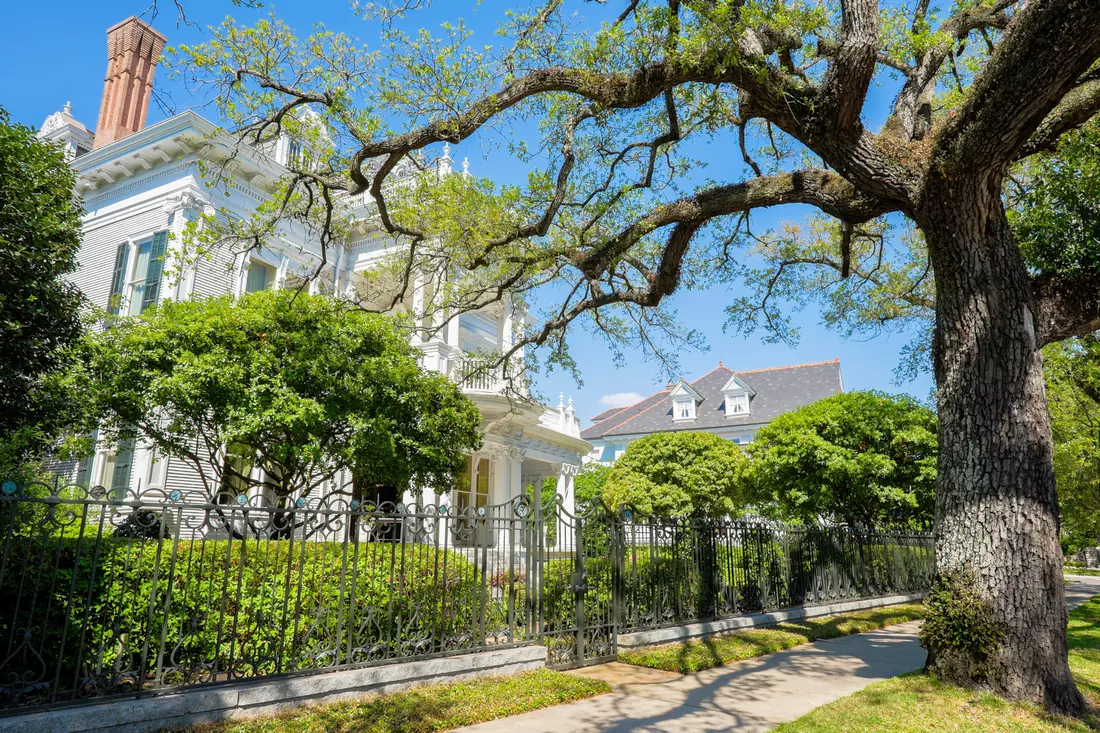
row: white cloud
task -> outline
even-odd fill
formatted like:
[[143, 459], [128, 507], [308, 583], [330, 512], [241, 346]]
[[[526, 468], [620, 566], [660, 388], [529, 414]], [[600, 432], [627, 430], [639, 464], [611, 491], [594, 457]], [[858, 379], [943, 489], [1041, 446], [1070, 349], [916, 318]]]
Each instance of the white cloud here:
[[641, 400], [643, 396], [634, 392], [621, 392], [603, 395], [599, 400], [600, 405], [608, 407], [625, 407], [633, 404]]

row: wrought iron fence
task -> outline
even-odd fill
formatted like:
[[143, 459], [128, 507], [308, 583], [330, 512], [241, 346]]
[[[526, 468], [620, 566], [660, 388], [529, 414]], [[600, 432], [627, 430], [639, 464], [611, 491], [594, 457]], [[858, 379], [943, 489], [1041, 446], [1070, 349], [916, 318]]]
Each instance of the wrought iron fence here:
[[4, 483], [0, 498], [0, 708], [24, 707], [265, 676], [299, 673], [482, 650], [533, 642], [533, 616], [524, 585], [535, 555], [524, 550], [534, 543], [529, 501], [522, 496], [504, 505], [465, 509], [407, 504], [375, 506], [341, 494], [318, 499], [280, 500], [225, 495], [197, 499], [175, 491], [110, 497], [105, 490]]
[[783, 525], [715, 518], [644, 518], [629, 508], [622, 509], [622, 575], [620, 631], [645, 629], [846, 599], [863, 598], [927, 590], [934, 570], [932, 535], [866, 531], [843, 527], [788, 528]]
[[855, 532], [847, 529], [792, 529], [725, 520], [639, 518], [629, 507], [613, 513], [600, 503], [569, 512], [558, 499], [520, 496], [500, 505], [462, 508], [361, 502], [344, 492], [306, 499], [192, 495], [176, 490], [117, 495], [100, 488], [4, 482], [0, 494], [0, 714], [113, 695], [133, 695], [275, 675], [301, 674], [526, 644], [545, 644], [550, 665], [568, 667], [615, 658], [619, 631], [683, 623], [766, 609], [927, 588], [933, 564], [929, 536]]

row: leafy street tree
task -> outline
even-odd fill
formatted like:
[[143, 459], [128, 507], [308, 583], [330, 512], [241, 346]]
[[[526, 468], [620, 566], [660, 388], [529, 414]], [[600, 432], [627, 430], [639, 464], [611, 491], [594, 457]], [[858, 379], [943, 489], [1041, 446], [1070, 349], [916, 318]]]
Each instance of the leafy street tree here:
[[[550, 0], [501, 19], [499, 47], [475, 45], [463, 24], [445, 24], [442, 37], [404, 31], [424, 2], [356, 5], [385, 35], [381, 52], [324, 29], [302, 40], [275, 18], [248, 27], [229, 20], [200, 46], [176, 49], [174, 71], [210, 100], [241, 141], [265, 143], [280, 131], [299, 137], [314, 153], [280, 182], [274, 201], [247, 220], [208, 227], [205, 243], [256, 243], [287, 220], [307, 222], [330, 242], [348, 195], [370, 194], [377, 207], [377, 224], [403, 246], [366, 300], [384, 309], [406, 298], [421, 278], [439, 295], [430, 306], [457, 313], [550, 284], [555, 301], [503, 360], [542, 344], [561, 365], [570, 365], [563, 334], [572, 324], [589, 325], [613, 341], [675, 349], [684, 333], [661, 301], [676, 290], [720, 279], [746, 279], [754, 298], [727, 303], [735, 325], [793, 339], [787, 312], [810, 296], [827, 298], [826, 321], [854, 331], [935, 321], [929, 348], [938, 385], [937, 563], [943, 572], [971, 566], [975, 592], [1005, 631], [992, 663], [978, 673], [954, 672], [949, 678], [1077, 714], [1084, 704], [1068, 669], [1056, 492], [1040, 348], [1100, 328], [1100, 273], [1093, 269], [1029, 269], [1006, 213], [1007, 179], [1021, 166], [1044, 165], [1045, 155], [1100, 110], [1100, 4], [1090, 0], [983, 0], [938, 6], [923, 0], [881, 8], [876, 0], [768, 3], [733, 0], [623, 0], [615, 6]], [[527, 184], [502, 187], [466, 176], [420, 176], [415, 185], [391, 186], [397, 176], [431, 163], [443, 145], [474, 139], [530, 162]], [[752, 210], [797, 203], [820, 212], [807, 224], [759, 234], [749, 227]], [[880, 82], [898, 88], [891, 104], [868, 106], [869, 89]], [[610, 15], [598, 26], [577, 21], [575, 6]], [[709, 154], [719, 165], [701, 174]], [[729, 165], [738, 150], [745, 166]], [[430, 312], [421, 327], [437, 328]]]
[[81, 227], [81, 208], [74, 196], [75, 177], [61, 149], [37, 139], [32, 128], [10, 122], [9, 113], [0, 106], [0, 299], [0, 471], [11, 470], [47, 445], [64, 409], [56, 394], [43, 383], [64, 367], [66, 350], [80, 337], [81, 293], [63, 277], [75, 270]]
[[1054, 466], [1061, 507], [1063, 545], [1071, 552], [1085, 546], [1100, 545], [1100, 341], [1093, 335], [1045, 347], [1044, 354], [1048, 399], [1054, 442]]
[[711, 433], [683, 431], [653, 434], [632, 442], [611, 467], [604, 486], [603, 499], [609, 507], [616, 509], [622, 504], [631, 504], [644, 515], [667, 517], [690, 516], [722, 516], [739, 514], [744, 506], [740, 493], [742, 476], [747, 460], [738, 445]]
[[[407, 338], [388, 317], [348, 308], [335, 299], [283, 291], [265, 291], [234, 299], [229, 297], [165, 303], [140, 319], [121, 319], [102, 332], [86, 337], [82, 362], [70, 378], [85, 386], [91, 419], [107, 440], [140, 433], [162, 453], [183, 460], [200, 472], [207, 494], [238, 493], [261, 484], [279, 496], [308, 493], [329, 482], [339, 469], [350, 469], [356, 477], [356, 492], [367, 498], [399, 496], [406, 489], [429, 485], [444, 490], [452, 489], [470, 451], [480, 446], [480, 412], [446, 376], [422, 371]], [[262, 467], [265, 479], [253, 478], [250, 468]]]
[[894, 397], [868, 392], [850, 392], [826, 398], [781, 416], [758, 432], [749, 450], [751, 462], [746, 481], [751, 486], [756, 506], [778, 508], [780, 518], [807, 521], [842, 521], [851, 526], [930, 529], [934, 506], [937, 446], [935, 414], [906, 397]]

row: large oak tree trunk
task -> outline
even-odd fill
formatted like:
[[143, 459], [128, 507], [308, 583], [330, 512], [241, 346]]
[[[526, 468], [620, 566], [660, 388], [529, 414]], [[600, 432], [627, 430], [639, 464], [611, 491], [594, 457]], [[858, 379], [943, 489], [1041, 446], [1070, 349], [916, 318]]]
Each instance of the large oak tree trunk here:
[[997, 189], [942, 178], [925, 190], [925, 201], [937, 203], [916, 215], [928, 242], [936, 279], [936, 329], [933, 348], [939, 410], [939, 471], [936, 506], [937, 566], [940, 571], [969, 566], [1004, 633], [998, 650], [981, 671], [946, 653], [931, 661], [939, 673], [961, 684], [988, 688], [1007, 697], [1045, 703], [1049, 709], [1076, 715], [1084, 706], [1068, 668], [1066, 632], [1067, 621], [1059, 540], [1059, 516], [1052, 460], [1052, 440], [1047, 410], [1041, 358], [1033, 321], [1034, 303], [1024, 263], [1009, 228]]

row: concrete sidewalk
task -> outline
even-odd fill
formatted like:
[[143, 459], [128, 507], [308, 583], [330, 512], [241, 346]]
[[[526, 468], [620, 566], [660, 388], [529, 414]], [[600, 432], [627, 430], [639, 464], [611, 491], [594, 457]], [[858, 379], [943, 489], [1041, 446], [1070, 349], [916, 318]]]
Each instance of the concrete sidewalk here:
[[[660, 731], [667, 733], [721, 731], [764, 731], [800, 716], [821, 705], [853, 693], [870, 684], [922, 668], [926, 656], [916, 636], [919, 621], [875, 631], [819, 642], [687, 676], [616, 663], [584, 668], [576, 673], [608, 681], [613, 687], [611, 694], [460, 729], [464, 733], [546, 733]], [[1066, 587], [1067, 602], [1072, 609], [1100, 591], [1100, 578], [1075, 577]]]

